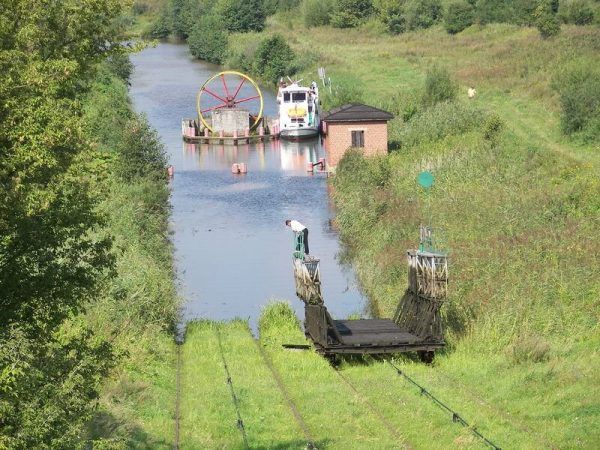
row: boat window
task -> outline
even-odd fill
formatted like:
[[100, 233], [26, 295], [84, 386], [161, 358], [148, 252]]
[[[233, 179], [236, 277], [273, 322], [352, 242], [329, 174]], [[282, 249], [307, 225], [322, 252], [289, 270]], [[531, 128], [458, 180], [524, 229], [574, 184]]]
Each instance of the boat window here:
[[290, 93], [288, 92], [284, 92], [283, 95], [284, 102], [289, 102], [290, 100]]
[[302, 102], [306, 100], [306, 93], [302, 92], [294, 92], [296, 93], [292, 93], [292, 101], [295, 102]]

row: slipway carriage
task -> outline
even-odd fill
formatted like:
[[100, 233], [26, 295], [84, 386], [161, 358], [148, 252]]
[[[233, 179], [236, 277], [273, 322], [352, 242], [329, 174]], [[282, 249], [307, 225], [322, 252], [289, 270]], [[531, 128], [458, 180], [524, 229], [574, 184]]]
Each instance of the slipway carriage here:
[[396, 313], [392, 319], [335, 320], [329, 313], [322, 297], [319, 260], [304, 254], [301, 236], [297, 235], [293, 257], [293, 263], [297, 296], [305, 303], [305, 334], [314, 344], [318, 352], [326, 356], [349, 354], [379, 354], [409, 352], [417, 352], [423, 361], [431, 363], [435, 351], [445, 346], [440, 313], [440, 309], [447, 296], [448, 270], [447, 254], [432, 249], [432, 230], [426, 227], [421, 227], [421, 243], [418, 250], [407, 251], [408, 273], [408, 287], [399, 302]]

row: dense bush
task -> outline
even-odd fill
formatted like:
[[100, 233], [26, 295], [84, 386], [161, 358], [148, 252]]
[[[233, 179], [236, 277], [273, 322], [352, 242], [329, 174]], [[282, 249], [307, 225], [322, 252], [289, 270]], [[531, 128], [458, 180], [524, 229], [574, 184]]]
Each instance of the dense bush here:
[[172, 24], [169, 16], [165, 13], [160, 14], [149, 26], [144, 32], [143, 35], [145, 38], [156, 39], [165, 39], [171, 34], [172, 30]]
[[142, 179], [159, 182], [166, 179], [165, 169], [167, 165], [167, 159], [164, 149], [156, 131], [151, 128], [147, 120], [144, 116], [135, 117], [126, 124], [122, 139], [118, 149], [118, 156], [115, 167], [115, 172], [119, 178], [125, 182], [130, 183], [138, 181]]
[[426, 106], [430, 106], [440, 102], [455, 99], [458, 92], [458, 85], [450, 76], [446, 68], [435, 66], [427, 71], [425, 82], [425, 88], [422, 99], [422, 103]]
[[224, 31], [219, 18], [214, 15], [202, 16], [194, 26], [188, 39], [188, 43], [191, 53], [197, 58], [218, 64], [223, 63], [227, 48], [228, 41], [226, 31]]
[[399, 34], [406, 31], [406, 22], [404, 14], [404, 1], [390, 0], [374, 0], [374, 8], [377, 13], [377, 16], [386, 27], [388, 31], [393, 34]]
[[407, 0], [404, 6], [404, 16], [406, 24], [406, 28], [409, 30], [425, 29], [430, 27], [441, 19], [443, 11], [442, 7], [441, 0]]
[[302, 4], [302, 13], [304, 24], [308, 27], [321, 26], [329, 24], [330, 20], [330, 16], [334, 7], [334, 0], [304, 0]]
[[397, 136], [393, 136], [393, 139], [399, 143], [402, 148], [411, 147], [418, 145], [424, 142], [430, 142], [438, 140], [448, 136], [460, 134], [481, 128], [485, 128], [484, 124], [486, 119], [485, 114], [480, 110], [470, 104], [465, 104], [454, 101], [445, 101], [428, 108], [418, 113], [405, 124], [400, 129]]
[[282, 77], [289, 75], [295, 70], [294, 65], [295, 54], [281, 35], [277, 34], [261, 41], [254, 56], [253, 68], [254, 72], [261, 76], [265, 80], [275, 83]]
[[522, 25], [531, 25], [533, 20], [532, 16], [537, 4], [536, 1], [530, 0], [478, 0], [476, 4], [476, 18], [478, 22], [482, 24], [493, 23], [512, 23]]
[[373, 9], [372, 0], [336, 0], [335, 8], [331, 15], [330, 20], [331, 25], [338, 28], [352, 28], [359, 25], [372, 13]]
[[472, 5], [463, 0], [459, 0], [449, 4], [446, 10], [444, 18], [444, 26], [448, 33], [455, 34], [462, 31], [473, 24], [474, 18], [474, 10]]
[[566, 23], [581, 25], [587, 25], [593, 23], [594, 19], [594, 10], [588, 1], [584, 0], [571, 0], [571, 1], [560, 4], [559, 17]]
[[265, 26], [265, 14], [262, 0], [220, 0], [215, 7], [215, 11], [222, 21], [223, 26], [230, 32], [262, 31]]
[[270, 15], [274, 14], [279, 11], [288, 11], [295, 8], [300, 4], [301, 0], [264, 0], [263, 4], [264, 10], [266, 15]]
[[142, 1], [137, 0], [133, 3], [132, 8], [132, 12], [137, 15], [141, 15], [146, 13], [149, 9], [149, 5], [146, 3]]
[[543, 38], [549, 38], [557, 35], [560, 31], [560, 23], [558, 19], [557, 14], [553, 12], [553, 8], [551, 0], [541, 0], [534, 12], [534, 18], [535, 24]]
[[600, 71], [591, 67], [579, 66], [566, 70], [554, 79], [553, 86], [559, 93], [562, 110], [561, 121], [562, 131], [566, 134], [578, 133], [587, 141], [598, 141], [600, 137]]

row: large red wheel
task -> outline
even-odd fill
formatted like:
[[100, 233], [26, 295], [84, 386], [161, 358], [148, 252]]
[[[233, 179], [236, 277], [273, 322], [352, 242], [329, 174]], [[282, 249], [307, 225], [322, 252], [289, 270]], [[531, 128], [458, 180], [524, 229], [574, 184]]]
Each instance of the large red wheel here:
[[246, 75], [235, 71], [223, 71], [208, 79], [202, 86], [197, 95], [197, 107], [198, 115], [203, 125], [212, 132], [213, 130], [206, 120], [208, 115], [214, 111], [225, 108], [235, 108], [239, 105], [246, 107], [250, 110], [258, 110], [258, 114], [252, 116], [253, 120], [250, 128], [254, 129], [261, 120], [263, 112], [263, 99], [261, 91], [256, 82]]

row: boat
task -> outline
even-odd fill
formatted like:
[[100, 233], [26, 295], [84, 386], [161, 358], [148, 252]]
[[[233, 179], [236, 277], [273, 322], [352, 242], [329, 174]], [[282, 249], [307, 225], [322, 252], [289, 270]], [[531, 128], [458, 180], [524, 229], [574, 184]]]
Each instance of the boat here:
[[299, 81], [290, 81], [289, 84], [281, 80], [279, 86], [277, 98], [279, 106], [279, 130], [281, 138], [295, 140], [304, 139], [318, 136], [320, 123], [319, 114], [319, 96], [317, 83], [313, 81], [309, 87], [301, 86]]

